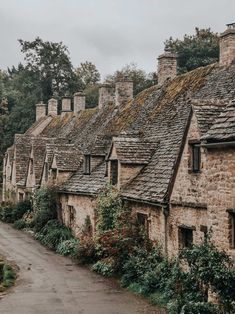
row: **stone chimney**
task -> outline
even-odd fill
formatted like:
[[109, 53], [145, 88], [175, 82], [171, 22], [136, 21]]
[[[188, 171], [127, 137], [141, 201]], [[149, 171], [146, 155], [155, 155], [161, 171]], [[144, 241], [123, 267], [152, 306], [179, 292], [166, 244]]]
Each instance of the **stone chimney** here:
[[72, 111], [71, 108], [71, 98], [67, 96], [64, 96], [62, 99], [62, 105], [61, 116], [63, 116], [67, 113]]
[[163, 54], [158, 57], [158, 74], [157, 72], [158, 80], [158, 84], [161, 85], [168, 79], [172, 79], [176, 77], [177, 75], [177, 55], [169, 52], [164, 52]]
[[227, 30], [220, 35], [220, 60], [219, 62], [221, 66], [229, 66], [235, 58], [235, 23], [230, 23], [232, 24], [227, 24]]
[[40, 104], [36, 104], [36, 121], [37, 121], [41, 118], [46, 116], [46, 104], [43, 104], [43, 102], [38, 103]]
[[57, 115], [58, 111], [58, 101], [56, 99], [52, 98], [48, 101], [48, 115], [55, 116]]
[[114, 88], [109, 84], [101, 84], [99, 88], [99, 99], [98, 108], [100, 109], [105, 106], [109, 104], [114, 102]]
[[78, 92], [74, 94], [74, 113], [77, 113], [82, 110], [85, 110], [86, 97], [84, 93], [82, 92]]
[[117, 81], [115, 85], [115, 106], [117, 107], [121, 106], [129, 101], [133, 99], [133, 81], [126, 77], [121, 80]]

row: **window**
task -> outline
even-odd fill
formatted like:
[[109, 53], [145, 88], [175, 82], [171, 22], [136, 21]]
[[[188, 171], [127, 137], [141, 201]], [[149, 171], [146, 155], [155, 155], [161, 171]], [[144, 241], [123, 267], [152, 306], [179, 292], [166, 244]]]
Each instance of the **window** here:
[[111, 179], [110, 177], [111, 181], [112, 186], [113, 185], [117, 185], [118, 181], [118, 160], [111, 160], [111, 166], [110, 173]]
[[20, 192], [19, 193], [19, 202], [22, 202], [24, 199], [24, 194]]
[[53, 168], [51, 170], [51, 174], [52, 180], [56, 180], [57, 176], [57, 169]]
[[149, 228], [148, 215], [146, 214], [141, 213], [137, 213], [137, 221], [138, 225], [146, 231], [147, 235], [149, 235]]
[[179, 249], [188, 248], [192, 247], [193, 241], [193, 230], [191, 228], [187, 228], [181, 227], [179, 229]]
[[45, 181], [48, 181], [48, 164], [46, 161], [45, 166]]
[[30, 160], [30, 175], [34, 174], [33, 173], [33, 171], [34, 165], [32, 157]]
[[195, 172], [195, 173], [200, 171], [201, 154], [200, 153], [200, 143], [193, 143], [195, 144], [191, 144], [192, 150], [192, 171]]
[[231, 212], [229, 216], [230, 220], [229, 218], [230, 224], [230, 244], [231, 248], [235, 249], [235, 212]]
[[84, 155], [84, 174], [88, 174], [88, 176], [91, 172], [91, 156], [89, 155]]
[[203, 225], [200, 226], [200, 230], [204, 235], [204, 240], [207, 240], [208, 236], [208, 230], [207, 226]]
[[75, 222], [75, 208], [72, 206], [68, 205], [68, 206], [69, 222], [68, 220], [69, 224], [69, 227], [72, 228], [74, 226]]

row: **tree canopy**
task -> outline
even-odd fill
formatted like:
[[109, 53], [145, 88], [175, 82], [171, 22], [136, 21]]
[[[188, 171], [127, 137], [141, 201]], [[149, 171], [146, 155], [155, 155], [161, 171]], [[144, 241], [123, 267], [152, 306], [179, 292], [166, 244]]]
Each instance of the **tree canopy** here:
[[200, 29], [196, 27], [194, 35], [184, 35], [183, 40], [179, 39], [173, 39], [171, 36], [165, 43], [165, 50], [173, 53], [177, 53], [178, 57], [178, 72], [181, 74], [192, 70], [199, 67], [204, 66], [217, 62], [219, 59], [219, 35], [211, 31], [210, 28], [204, 29]]
[[63, 96], [67, 92], [74, 90], [76, 82], [75, 74], [73, 68], [69, 55], [68, 49], [62, 42], [58, 43], [48, 42], [50, 41], [44, 41], [38, 37], [33, 41], [25, 41], [20, 38], [19, 42], [21, 46], [21, 51], [25, 54], [26, 68], [37, 75], [39, 80], [38, 83], [41, 89], [41, 96], [42, 100], [47, 101], [52, 95]]

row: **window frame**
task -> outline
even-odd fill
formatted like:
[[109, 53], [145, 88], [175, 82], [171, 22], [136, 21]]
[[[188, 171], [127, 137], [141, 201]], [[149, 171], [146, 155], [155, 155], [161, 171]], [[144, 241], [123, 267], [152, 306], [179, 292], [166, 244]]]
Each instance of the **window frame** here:
[[84, 174], [86, 175], [90, 175], [91, 173], [91, 155], [89, 154], [85, 154], [84, 157]]
[[235, 249], [235, 212], [233, 211], [229, 211], [229, 233], [230, 243], [230, 247], [231, 249]]
[[189, 140], [188, 145], [189, 143], [190, 151], [190, 157], [189, 164], [190, 172], [193, 173], [200, 173], [201, 171], [201, 142], [197, 140]]
[[[116, 186], [118, 185], [119, 167], [119, 163], [117, 159], [112, 159], [114, 160], [110, 160], [110, 181], [111, 185]], [[114, 171], [116, 171], [115, 177], [114, 175]]]
[[[191, 227], [183, 226], [179, 226], [178, 231], [178, 238], [179, 250], [188, 249], [190, 249], [192, 247], [193, 243], [194, 235], [193, 237], [193, 232], [195, 229]], [[187, 238], [188, 234], [189, 236], [189, 232], [191, 234], [191, 238], [188, 242]]]

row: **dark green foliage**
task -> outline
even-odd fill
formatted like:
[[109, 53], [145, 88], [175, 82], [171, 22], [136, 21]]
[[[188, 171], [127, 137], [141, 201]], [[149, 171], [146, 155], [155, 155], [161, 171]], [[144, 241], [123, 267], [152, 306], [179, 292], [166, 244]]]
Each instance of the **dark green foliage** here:
[[8, 205], [4, 205], [1, 207], [0, 208], [0, 220], [7, 223], [10, 223], [14, 222], [13, 211], [13, 207], [15, 206], [10, 204]]
[[34, 226], [34, 231], [38, 232], [46, 225], [49, 220], [52, 220], [57, 218], [57, 193], [55, 189], [53, 188], [41, 188], [36, 192], [34, 200], [35, 213], [35, 217], [32, 223], [32, 226]]
[[14, 221], [21, 219], [26, 212], [28, 212], [32, 211], [32, 205], [30, 201], [28, 200], [26, 200], [18, 203], [14, 206], [12, 214], [14, 218]]
[[19, 42], [21, 46], [21, 50], [25, 55], [25, 59], [27, 68], [34, 73], [38, 74], [38, 85], [40, 86], [41, 94], [41, 100], [47, 101], [51, 97], [55, 94], [62, 97], [65, 93], [70, 91], [73, 92], [75, 88], [74, 82], [76, 82], [75, 75], [70, 59], [68, 50], [66, 46], [62, 42], [58, 43], [55, 43], [47, 41], [43, 41], [41, 38], [37, 37], [34, 41], [25, 41], [20, 38]]
[[31, 202], [29, 201], [24, 201], [20, 202], [15, 205], [11, 205], [11, 204], [0, 207], [0, 220], [1, 220], [8, 223], [12, 223], [22, 218], [25, 213], [31, 211], [32, 209]]
[[53, 250], [57, 250], [58, 245], [62, 243], [64, 241], [68, 240], [72, 238], [71, 230], [61, 224], [58, 220], [51, 220], [47, 222], [47, 224], [39, 231], [41, 232], [36, 233], [35, 238], [41, 242], [44, 245]]
[[76, 262], [81, 265], [87, 264], [91, 264], [97, 261], [98, 260], [97, 255], [95, 244], [94, 240], [89, 236], [83, 236], [79, 241], [76, 252], [73, 257]]
[[57, 247], [57, 253], [64, 256], [69, 256], [74, 257], [76, 253], [78, 244], [79, 243], [78, 239], [72, 238], [68, 240], [66, 240], [60, 243]]
[[13, 268], [4, 261], [2, 260], [0, 260], [0, 292], [2, 292], [6, 290], [6, 288], [8, 288], [14, 285], [16, 278], [16, 274]]
[[116, 261], [112, 258], [108, 258], [97, 261], [92, 267], [92, 270], [100, 274], [101, 274], [106, 277], [110, 277], [114, 275], [115, 273], [115, 265]]
[[178, 39], [174, 40], [172, 37], [165, 42], [165, 50], [178, 54], [178, 70], [180, 74], [190, 71], [198, 67], [205, 66], [218, 61], [219, 59], [219, 36], [217, 33], [213, 33], [210, 29], [203, 29], [195, 28], [196, 35], [185, 35], [183, 40]]
[[28, 224], [24, 221], [26, 220], [20, 219], [18, 220], [16, 220], [13, 225], [13, 226], [15, 229], [19, 229], [20, 230], [28, 227]]

